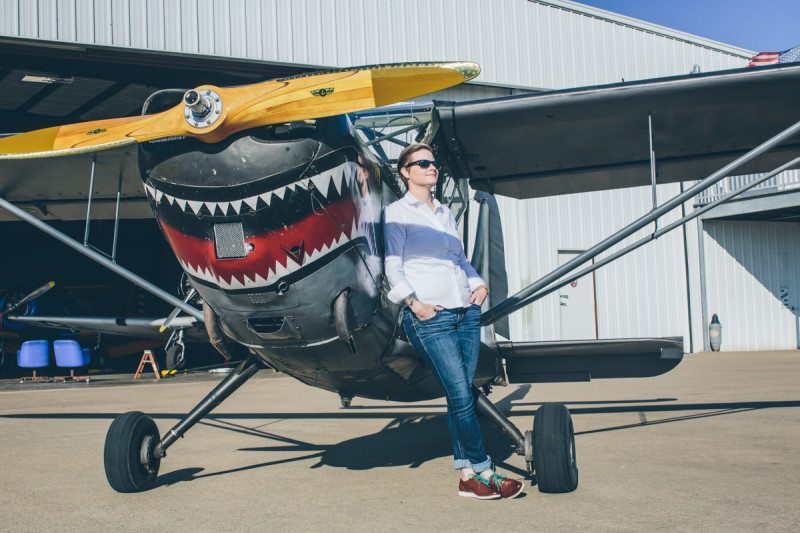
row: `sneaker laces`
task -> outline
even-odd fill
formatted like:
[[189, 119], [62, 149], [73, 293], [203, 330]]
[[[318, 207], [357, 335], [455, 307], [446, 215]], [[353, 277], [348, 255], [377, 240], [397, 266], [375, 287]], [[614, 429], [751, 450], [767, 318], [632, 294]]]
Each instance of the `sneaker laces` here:
[[501, 490], [502, 481], [508, 477], [497, 473], [495, 470], [494, 464], [491, 468], [492, 470], [492, 474], [489, 481], [491, 483], [493, 480], [496, 485], [497, 491]]
[[490, 480], [487, 480], [477, 473], [476, 473], [469, 475], [469, 479], [475, 479], [484, 485], [488, 488], [492, 489], [490, 482]]

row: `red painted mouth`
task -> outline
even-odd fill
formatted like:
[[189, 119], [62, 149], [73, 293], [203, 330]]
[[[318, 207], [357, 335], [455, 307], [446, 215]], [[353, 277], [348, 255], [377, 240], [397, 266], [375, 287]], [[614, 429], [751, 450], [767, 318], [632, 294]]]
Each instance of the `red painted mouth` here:
[[350, 198], [344, 198], [281, 229], [251, 236], [245, 236], [245, 246], [253, 247], [245, 257], [218, 259], [213, 241], [188, 235], [159, 219], [161, 227], [176, 256], [189, 275], [214, 284], [224, 289], [238, 289], [262, 287], [273, 285], [281, 278], [313, 262], [355, 238], [357, 215], [356, 207]]

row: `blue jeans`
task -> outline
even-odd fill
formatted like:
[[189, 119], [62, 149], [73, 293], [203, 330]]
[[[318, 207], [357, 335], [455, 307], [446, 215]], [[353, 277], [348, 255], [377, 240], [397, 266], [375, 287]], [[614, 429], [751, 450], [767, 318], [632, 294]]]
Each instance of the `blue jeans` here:
[[480, 326], [481, 310], [476, 304], [468, 307], [442, 310], [429, 320], [421, 321], [406, 307], [403, 312], [403, 327], [410, 342], [423, 357], [437, 378], [445, 393], [448, 411], [448, 426], [455, 458], [454, 469], [471, 468], [479, 473], [491, 468], [491, 460], [484, 449], [482, 435], [475, 412], [475, 398], [472, 387], [480, 348]]

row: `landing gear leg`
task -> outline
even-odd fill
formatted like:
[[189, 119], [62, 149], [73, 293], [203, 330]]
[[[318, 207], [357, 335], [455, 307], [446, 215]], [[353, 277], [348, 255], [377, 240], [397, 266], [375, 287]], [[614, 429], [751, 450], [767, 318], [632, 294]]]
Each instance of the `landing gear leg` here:
[[538, 488], [541, 492], [554, 493], [562, 493], [574, 491], [578, 484], [578, 474], [573, 426], [568, 409], [563, 404], [551, 403], [543, 404], [536, 412], [532, 431], [526, 431], [524, 435], [509, 420], [477, 387], [473, 387], [476, 398], [476, 409], [500, 428], [503, 433], [516, 448], [516, 454], [524, 456], [530, 475], [535, 477]]
[[114, 490], [121, 492], [139, 492], [149, 489], [155, 481], [162, 458], [166, 456], [166, 449], [201, 419], [229, 396], [258, 371], [259, 367], [258, 359], [251, 355], [220, 383], [184, 418], [176, 425], [160, 441], [158, 430], [152, 419], [142, 413], [134, 412], [125, 413], [116, 417], [107, 433], [104, 454], [104, 462], [107, 479]]

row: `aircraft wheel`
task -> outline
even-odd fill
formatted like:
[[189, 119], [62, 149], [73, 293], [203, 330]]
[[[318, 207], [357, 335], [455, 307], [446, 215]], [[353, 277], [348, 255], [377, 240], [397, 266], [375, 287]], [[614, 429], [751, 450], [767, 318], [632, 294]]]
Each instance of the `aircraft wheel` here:
[[104, 450], [104, 463], [107, 480], [113, 489], [119, 492], [127, 493], [144, 491], [151, 487], [157, 476], [161, 460], [153, 454], [154, 448], [160, 441], [159, 431], [153, 420], [142, 412], [134, 411], [123, 413], [115, 418], [107, 433]]
[[340, 394], [340, 397], [341, 407], [345, 409], [350, 407], [354, 396], [346, 394]]
[[182, 370], [185, 363], [183, 347], [175, 344], [165, 350], [165, 362], [168, 370]]
[[537, 484], [540, 491], [547, 493], [564, 493], [574, 491], [578, 484], [578, 472], [576, 460], [574, 432], [570, 413], [565, 405], [556, 403], [545, 403], [535, 412], [533, 427], [533, 460]]

